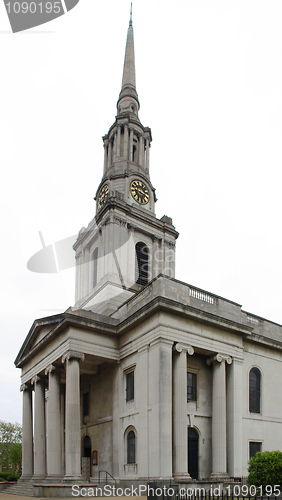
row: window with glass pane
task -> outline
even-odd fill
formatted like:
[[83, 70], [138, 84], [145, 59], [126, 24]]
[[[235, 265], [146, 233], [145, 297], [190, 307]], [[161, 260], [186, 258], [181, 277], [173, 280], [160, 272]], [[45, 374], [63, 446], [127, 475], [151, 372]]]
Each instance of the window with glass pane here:
[[249, 375], [249, 411], [252, 413], [260, 413], [261, 383], [261, 374], [259, 369], [257, 368], [252, 368]]
[[135, 435], [134, 431], [130, 431], [127, 436], [127, 462], [128, 464], [132, 464], [136, 462], [135, 457]]
[[187, 401], [197, 401], [197, 375], [196, 373], [188, 372], [187, 373]]
[[134, 371], [132, 371], [126, 374], [126, 401], [129, 401], [134, 400]]
[[260, 442], [249, 442], [249, 458], [254, 457], [256, 453], [261, 451], [262, 445], [262, 443]]

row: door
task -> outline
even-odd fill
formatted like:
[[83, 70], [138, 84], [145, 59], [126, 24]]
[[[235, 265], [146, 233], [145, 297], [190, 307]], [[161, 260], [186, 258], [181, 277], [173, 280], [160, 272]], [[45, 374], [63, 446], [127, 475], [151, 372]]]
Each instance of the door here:
[[199, 435], [196, 429], [194, 428], [189, 427], [188, 430], [188, 472], [190, 475], [192, 479], [198, 479], [198, 470], [199, 448]]

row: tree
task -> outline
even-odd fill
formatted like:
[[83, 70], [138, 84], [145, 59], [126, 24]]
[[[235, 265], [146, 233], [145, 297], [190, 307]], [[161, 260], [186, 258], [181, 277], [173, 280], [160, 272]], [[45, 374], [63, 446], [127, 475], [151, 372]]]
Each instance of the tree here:
[[7, 422], [0, 420], [0, 470], [5, 471], [16, 472], [20, 469], [21, 465], [22, 455], [22, 429], [20, 424], [16, 422], [14, 423]]
[[258, 487], [262, 486], [263, 493], [265, 493], [265, 487], [268, 485], [272, 487], [275, 485], [282, 485], [282, 451], [266, 451], [264, 452], [258, 452], [250, 459], [249, 464], [248, 473], [249, 471], [248, 482], [249, 485], [254, 485]]

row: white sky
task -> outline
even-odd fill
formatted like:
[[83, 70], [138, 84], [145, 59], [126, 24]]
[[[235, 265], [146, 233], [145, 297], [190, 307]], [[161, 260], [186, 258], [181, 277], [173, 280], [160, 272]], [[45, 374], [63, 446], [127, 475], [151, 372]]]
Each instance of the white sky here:
[[[179, 233], [176, 256], [176, 278], [240, 303], [243, 309], [282, 324], [281, 292], [282, 274], [281, 202], [282, 60], [282, 0], [166, 0], [134, 0], [133, 7], [137, 86], [141, 107], [139, 115], [143, 125], [151, 127], [153, 138], [151, 150], [151, 178], [158, 197], [157, 216], [170, 215]], [[74, 270], [52, 275], [31, 273], [26, 266], [28, 259], [42, 247], [38, 232], [42, 232], [46, 245], [72, 235], [91, 220], [95, 212], [94, 194], [102, 176], [103, 162], [102, 137], [114, 121], [121, 79], [130, 5], [129, 0], [83, 0], [68, 14], [47, 24], [22, 33], [12, 34], [4, 5], [0, 0], [0, 162], [2, 174], [0, 205], [1, 209], [1, 282], [0, 419], [21, 422], [20, 371], [14, 368], [13, 362], [35, 318], [57, 313], [74, 304]]]

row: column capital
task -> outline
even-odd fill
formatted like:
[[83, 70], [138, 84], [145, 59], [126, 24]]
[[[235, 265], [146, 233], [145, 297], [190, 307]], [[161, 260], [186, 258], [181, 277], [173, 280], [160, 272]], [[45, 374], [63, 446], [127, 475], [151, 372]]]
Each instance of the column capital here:
[[37, 375], [33, 376], [35, 377], [32, 377], [31, 381], [31, 385], [35, 385], [34, 386], [39, 382], [45, 382], [45, 378], [41, 376]]
[[27, 391], [27, 390], [31, 391], [32, 389], [31, 385], [26, 383], [22, 384], [20, 386], [20, 392]]
[[52, 372], [54, 371], [59, 372], [61, 371], [61, 367], [57, 366], [53, 364], [51, 364], [47, 366], [45, 370], [45, 375], [47, 375]]
[[232, 362], [232, 357], [221, 353], [217, 353], [217, 354], [207, 359], [207, 361], [206, 361], [209, 366], [212, 364], [217, 363], [215, 362], [221, 363], [222, 361], [228, 363], [226, 364], [231, 364]]
[[83, 353], [76, 351], [74, 351], [70, 350], [63, 355], [62, 359], [62, 363], [65, 363], [66, 359], [68, 361], [71, 359], [76, 359], [80, 361], [82, 361], [85, 359], [85, 355]]
[[193, 355], [194, 353], [194, 348], [190, 345], [183, 345], [179, 343], [176, 343], [173, 347], [173, 349], [174, 351], [179, 353], [184, 352], [188, 353], [188, 355]]

